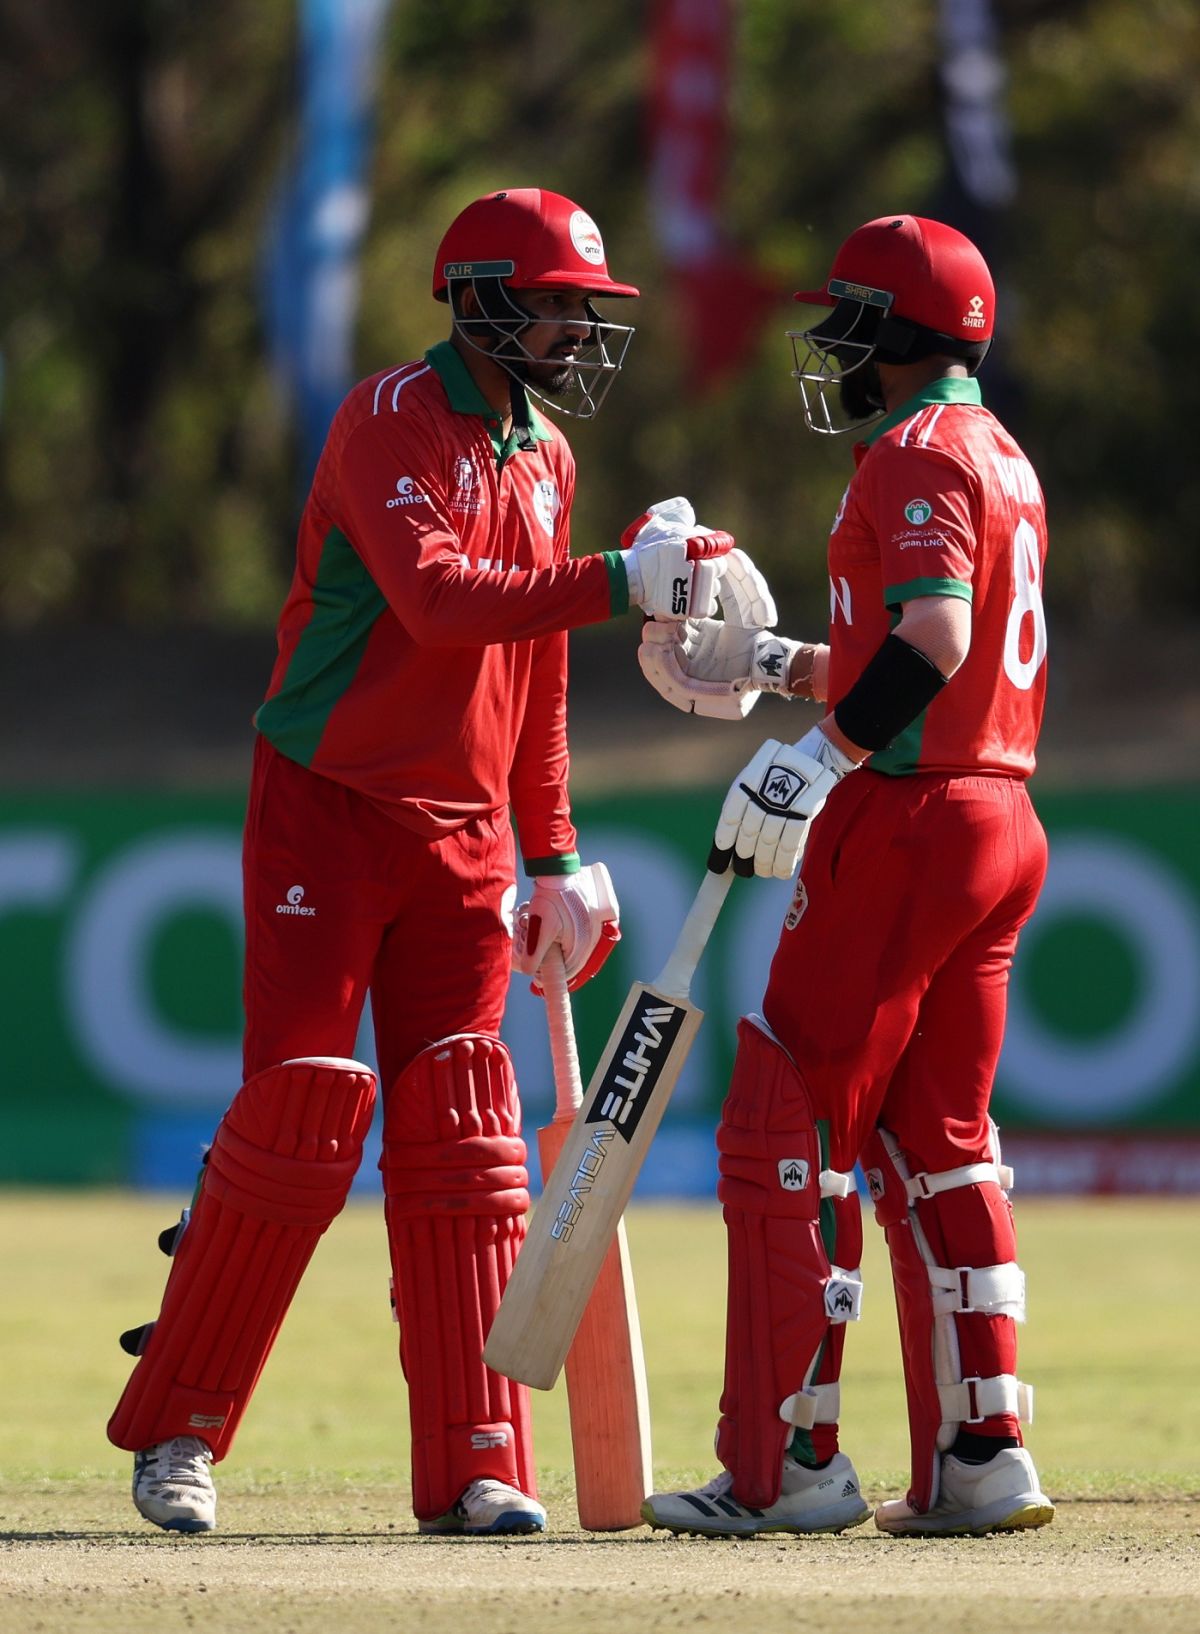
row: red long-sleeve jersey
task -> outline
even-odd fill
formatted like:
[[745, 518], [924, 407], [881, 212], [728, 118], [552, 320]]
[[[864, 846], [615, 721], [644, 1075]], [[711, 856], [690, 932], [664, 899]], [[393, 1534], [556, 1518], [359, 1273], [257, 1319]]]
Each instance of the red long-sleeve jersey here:
[[616, 554], [569, 559], [569, 518], [574, 486], [574, 461], [563, 436], [531, 409], [532, 447], [522, 448], [516, 434], [503, 441], [502, 425], [450, 343], [440, 343], [419, 360], [373, 376], [354, 387], [335, 416], [301, 520], [294, 577], [278, 625], [278, 656], [256, 726], [282, 754], [371, 797], [409, 827], [433, 837], [511, 803], [526, 860], [551, 864], [576, 849], [567, 793], [566, 630], [610, 617], [628, 606], [624, 571]]

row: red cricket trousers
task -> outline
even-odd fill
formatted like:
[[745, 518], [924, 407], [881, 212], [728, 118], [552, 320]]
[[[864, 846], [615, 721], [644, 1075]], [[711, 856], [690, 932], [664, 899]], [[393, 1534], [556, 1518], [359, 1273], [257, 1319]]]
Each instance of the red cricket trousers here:
[[515, 891], [515, 847], [506, 809], [431, 841], [409, 830], [362, 794], [289, 761], [260, 736], [256, 747], [243, 849], [246, 933], [244, 1070], [246, 1077], [288, 1058], [312, 1055], [353, 1056], [362, 1010], [369, 989], [384, 1096], [413, 1058], [430, 1043], [457, 1032], [498, 1033], [510, 979], [511, 917]]
[[922, 774], [896, 779], [866, 769], [849, 776], [833, 790], [810, 835], [795, 896], [773, 962], [763, 1008], [768, 1023], [795, 1060], [810, 1089], [817, 1119], [828, 1121], [831, 1163], [850, 1170], [867, 1135], [879, 1122], [891, 1130], [922, 1170], [944, 1170], [987, 1159], [988, 1106], [1004, 1029], [1007, 982], [1019, 930], [1035, 906], [1046, 869], [1046, 841], [1023, 782], [1001, 777]]

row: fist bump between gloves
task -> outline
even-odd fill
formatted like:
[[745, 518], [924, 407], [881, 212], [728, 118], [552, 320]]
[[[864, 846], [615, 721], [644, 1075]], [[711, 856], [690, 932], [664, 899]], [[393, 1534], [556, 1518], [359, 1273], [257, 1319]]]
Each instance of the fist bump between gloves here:
[[539, 995], [544, 991], [536, 975], [549, 948], [556, 943], [561, 948], [569, 991], [574, 991], [597, 973], [620, 938], [618, 903], [607, 868], [598, 862], [569, 875], [536, 877], [531, 898], [517, 908], [514, 920], [513, 969], [534, 977], [530, 989]]
[[776, 635], [777, 612], [767, 581], [746, 553], [734, 547], [720, 559], [716, 593], [721, 619], [699, 611], [682, 621], [649, 621], [644, 625], [638, 657], [643, 674], [658, 693], [679, 710], [717, 719], [742, 719], [755, 704], [761, 690], [787, 694], [791, 659], [800, 644]]

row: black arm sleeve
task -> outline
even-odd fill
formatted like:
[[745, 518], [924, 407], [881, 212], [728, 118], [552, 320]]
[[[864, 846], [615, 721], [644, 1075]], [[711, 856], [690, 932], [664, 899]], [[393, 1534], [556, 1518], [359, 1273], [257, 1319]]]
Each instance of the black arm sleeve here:
[[832, 711], [837, 725], [851, 742], [872, 752], [886, 749], [928, 706], [948, 682], [928, 657], [895, 634], [889, 634], [850, 690]]

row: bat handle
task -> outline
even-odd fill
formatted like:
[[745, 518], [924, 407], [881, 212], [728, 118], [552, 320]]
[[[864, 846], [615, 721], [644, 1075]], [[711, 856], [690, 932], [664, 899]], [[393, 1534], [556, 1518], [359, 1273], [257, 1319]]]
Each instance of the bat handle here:
[[691, 982], [703, 951], [723, 904], [734, 876], [731, 868], [720, 874], [707, 872], [684, 922], [673, 950], [653, 986], [665, 995], [687, 1000]]
[[556, 1093], [555, 1117], [572, 1117], [582, 1102], [583, 1090], [564, 961], [561, 948], [553, 943], [543, 960], [538, 972], [546, 1003], [549, 1036]]

